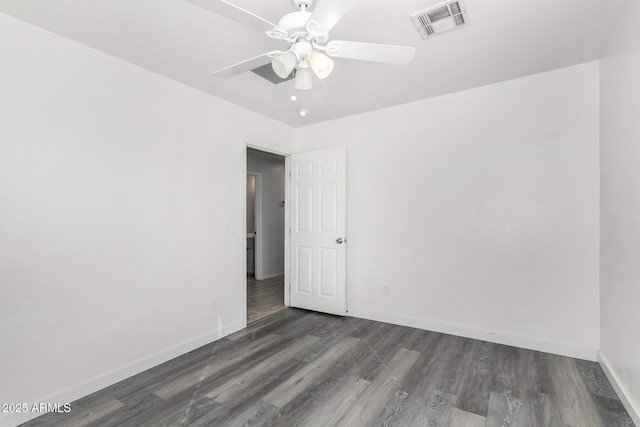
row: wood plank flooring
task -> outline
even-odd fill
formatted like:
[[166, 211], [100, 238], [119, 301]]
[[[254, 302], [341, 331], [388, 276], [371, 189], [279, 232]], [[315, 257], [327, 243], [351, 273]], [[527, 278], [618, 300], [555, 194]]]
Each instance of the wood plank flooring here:
[[338, 317], [294, 309], [287, 309], [251, 325], [246, 329], [72, 403], [72, 412], [68, 414], [45, 414], [24, 426], [327, 426], [357, 426], [548, 427], [634, 426], [598, 364], [511, 347], [361, 319]]
[[284, 275], [280, 275], [269, 279], [258, 281], [251, 277], [247, 279], [247, 323], [250, 324], [285, 309], [284, 302]]

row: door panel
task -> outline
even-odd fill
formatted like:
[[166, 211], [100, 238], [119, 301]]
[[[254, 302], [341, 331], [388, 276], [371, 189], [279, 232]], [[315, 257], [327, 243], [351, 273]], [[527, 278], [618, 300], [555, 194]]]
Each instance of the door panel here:
[[291, 236], [291, 306], [340, 315], [346, 315], [346, 151], [342, 148], [295, 155], [291, 156], [291, 181], [290, 189], [291, 199], [290, 223]]
[[325, 232], [338, 232], [337, 227], [337, 185], [332, 183], [330, 184], [321, 184], [320, 189], [320, 231]]
[[313, 248], [309, 247], [296, 247], [297, 259], [295, 263], [298, 267], [297, 282], [297, 291], [306, 294], [312, 294], [313, 286], [312, 288], [313, 267], [312, 263], [313, 257]]
[[330, 297], [337, 297], [337, 279], [336, 275], [337, 267], [337, 250], [332, 248], [320, 248], [320, 295]]
[[301, 185], [296, 188], [297, 194], [297, 204], [295, 205], [297, 210], [296, 215], [298, 218], [296, 232], [312, 232], [313, 216], [313, 187], [310, 185]]

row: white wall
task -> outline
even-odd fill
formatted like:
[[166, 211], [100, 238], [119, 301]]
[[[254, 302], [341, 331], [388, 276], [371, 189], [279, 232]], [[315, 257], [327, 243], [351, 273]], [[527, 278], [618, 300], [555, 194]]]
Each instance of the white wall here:
[[261, 246], [262, 260], [262, 275], [264, 279], [284, 273], [284, 253], [285, 207], [280, 206], [280, 201], [285, 201], [285, 158], [277, 155], [255, 150], [247, 149], [247, 170], [261, 174], [262, 178], [261, 190], [262, 194], [261, 204], [262, 212], [262, 230], [259, 230], [260, 236], [258, 241]]
[[[598, 163], [598, 62], [594, 62], [302, 128], [297, 132], [297, 147], [300, 152], [339, 146], [347, 146], [348, 246], [348, 306], [351, 314], [581, 357], [595, 359], [599, 348], [598, 237], [599, 168]], [[382, 285], [390, 286], [390, 297], [382, 296]]]
[[629, 403], [635, 406], [635, 422], [640, 426], [640, 310], [638, 306], [640, 298], [640, 79], [640, 3], [632, 0], [601, 61], [601, 223], [601, 309], [602, 353], [604, 360], [623, 388]]
[[[243, 254], [246, 242], [243, 230], [245, 137], [289, 150], [293, 145], [295, 131], [291, 128], [155, 74], [0, 14], [0, 350], [0, 402], [39, 402], [49, 395], [52, 401], [63, 402], [74, 399], [238, 329], [242, 323]], [[0, 424], [15, 424], [19, 418], [0, 418]], [[212, 310], [214, 298], [220, 301], [217, 312]]]

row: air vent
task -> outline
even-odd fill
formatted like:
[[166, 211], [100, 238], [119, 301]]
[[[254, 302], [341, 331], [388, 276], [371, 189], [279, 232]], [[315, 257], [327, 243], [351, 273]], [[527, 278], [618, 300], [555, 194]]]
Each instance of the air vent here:
[[252, 70], [252, 72], [268, 81], [273, 84], [279, 84], [291, 80], [295, 77], [295, 72], [292, 72], [285, 80], [276, 75], [270, 63], [269, 63], [259, 67]]
[[462, 0], [444, 2], [436, 6], [412, 15], [411, 19], [422, 38], [425, 39], [456, 29], [462, 26], [468, 25], [468, 21], [467, 10]]

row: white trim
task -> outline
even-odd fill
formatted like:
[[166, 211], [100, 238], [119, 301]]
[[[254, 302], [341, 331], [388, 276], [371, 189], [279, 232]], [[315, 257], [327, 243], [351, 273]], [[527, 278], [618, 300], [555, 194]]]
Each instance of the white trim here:
[[634, 401], [611, 364], [602, 352], [600, 351], [598, 361], [599, 363], [614, 389], [636, 426], [640, 426], [640, 405]]
[[[254, 260], [254, 275], [257, 280], [264, 280], [263, 272], [262, 229], [262, 174], [257, 172], [247, 171], [245, 176], [255, 176], [255, 191], [254, 210], [255, 228], [256, 232], [254, 236], [254, 249], [255, 253]], [[246, 214], [246, 205], [245, 207], [245, 216]], [[244, 264], [246, 267], [246, 259]]]
[[285, 227], [284, 234], [285, 250], [284, 275], [285, 273], [284, 282], [284, 300], [283, 302], [286, 307], [290, 306], [290, 262], [290, 236], [291, 238], [290, 229], [291, 224], [290, 217], [290, 191], [291, 169], [291, 165], [290, 156], [286, 156], [285, 159]]
[[512, 346], [591, 361], [598, 361], [598, 350], [594, 349], [541, 340], [534, 338], [512, 335], [496, 331], [490, 331], [471, 327], [452, 324], [421, 318], [403, 315], [373, 311], [351, 307], [348, 312], [348, 316], [361, 318], [427, 330], [474, 339]]
[[[242, 238], [241, 251], [242, 267], [240, 270], [242, 277], [239, 285], [240, 299], [241, 329], [247, 328], [247, 269], [246, 238]], [[242, 168], [243, 176], [242, 180], [243, 184], [242, 193], [244, 195], [242, 198], [242, 207], [241, 236], [247, 236], [247, 230], [246, 219], [247, 199], [246, 195], [247, 189], [247, 161], [248, 157], [247, 144], [245, 141], [243, 161]], [[256, 238], [254, 236], [254, 251], [257, 244]], [[254, 266], [254, 275], [255, 273], [255, 264]]]
[[[89, 395], [168, 361], [243, 329], [241, 321], [237, 321], [183, 342], [159, 352], [151, 356], [145, 357], [129, 364], [101, 374], [75, 385], [62, 390], [34, 400], [32, 402], [55, 403], [68, 403]], [[15, 426], [42, 415], [42, 413], [33, 412], [0, 416], [0, 426]]]
[[286, 157], [294, 153], [286, 149], [279, 147], [272, 146], [264, 143], [260, 141], [254, 140], [248, 138], [244, 138], [245, 144], [247, 148], [251, 148], [260, 151], [278, 155]]

